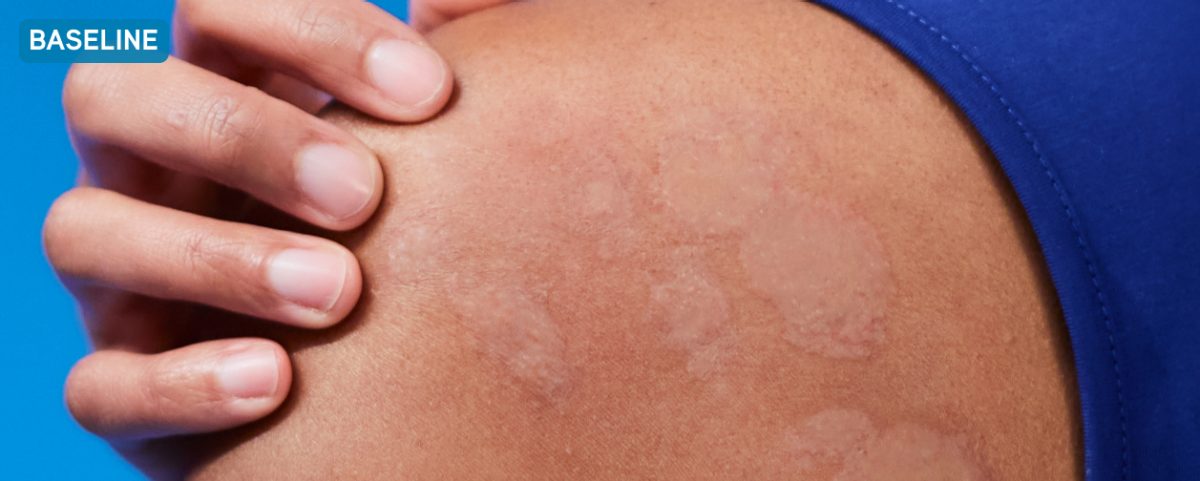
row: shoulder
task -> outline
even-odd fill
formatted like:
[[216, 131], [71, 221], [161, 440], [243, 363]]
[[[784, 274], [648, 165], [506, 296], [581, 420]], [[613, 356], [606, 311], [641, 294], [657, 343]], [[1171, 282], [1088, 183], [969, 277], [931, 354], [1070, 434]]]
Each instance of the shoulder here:
[[[318, 429], [333, 412], [363, 431], [360, 457], [468, 478], [509, 466], [512, 479], [586, 477], [593, 479], [743, 477], [783, 479], [830, 469], [870, 478], [890, 469], [940, 469], [970, 480], [990, 471], [998, 478], [1067, 477], [1073, 468], [1070, 376], [1056, 307], [1027, 225], [990, 156], [940, 93], [889, 49], [837, 17], [806, 3], [778, 0], [616, 2], [522, 2], [450, 23], [431, 40], [455, 68], [460, 84], [453, 107], [430, 123], [408, 126], [378, 123], [343, 110], [330, 116], [355, 131], [385, 159], [388, 194], [377, 222], [353, 240], [372, 292], [346, 332], [306, 348], [295, 360], [304, 386], [287, 417], [215, 466], [302, 438], [336, 451], [345, 444]], [[887, 464], [916, 454], [938, 456], [923, 468]], [[321, 466], [320, 455], [300, 464]]]

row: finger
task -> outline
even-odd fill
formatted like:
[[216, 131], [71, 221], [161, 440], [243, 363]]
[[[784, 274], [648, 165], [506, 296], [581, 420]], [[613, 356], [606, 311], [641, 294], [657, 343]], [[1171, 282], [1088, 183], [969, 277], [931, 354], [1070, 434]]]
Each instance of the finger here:
[[174, 58], [160, 64], [82, 64], [72, 67], [64, 86], [64, 103], [72, 132], [91, 141], [80, 150], [88, 161], [92, 155], [110, 155], [114, 147], [180, 172], [203, 176], [248, 193], [276, 207], [322, 227], [341, 230], [358, 226], [372, 214], [382, 195], [382, 173], [376, 157], [352, 135], [289, 104]]
[[362, 1], [298, 0], [180, 0], [176, 14], [183, 38], [179, 52], [183, 58], [209, 64], [213, 52], [234, 52], [236, 63], [262, 66], [306, 81], [360, 110], [379, 118], [396, 121], [415, 121], [427, 118], [440, 111], [450, 96], [453, 83], [449, 67], [412, 29], [379, 8]]
[[70, 372], [65, 387], [65, 399], [70, 412], [85, 429], [109, 439], [142, 439], [184, 434], [208, 432], [230, 428], [258, 419], [275, 410], [284, 400], [291, 385], [292, 371], [287, 355], [278, 344], [267, 340], [246, 338], [203, 342], [159, 354], [143, 354], [110, 350], [96, 352], [79, 361]]
[[44, 242], [48, 259], [60, 275], [75, 282], [97, 284], [157, 298], [193, 302], [302, 327], [326, 327], [344, 318], [356, 303], [361, 291], [361, 273], [356, 259], [348, 250], [332, 241], [255, 226], [227, 222], [173, 210], [96, 188], [76, 188], [56, 200], [44, 226]]
[[490, 7], [510, 2], [512, 0], [411, 0], [410, 5], [410, 20], [414, 28], [422, 32], [426, 32], [435, 28], [444, 23], [464, 15]]

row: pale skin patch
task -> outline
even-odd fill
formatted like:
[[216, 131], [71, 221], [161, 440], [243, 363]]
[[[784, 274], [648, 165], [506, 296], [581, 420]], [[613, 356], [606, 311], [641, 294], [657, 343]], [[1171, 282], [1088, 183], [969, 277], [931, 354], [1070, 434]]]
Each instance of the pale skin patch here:
[[679, 248], [669, 256], [669, 266], [662, 279], [651, 287], [650, 317], [665, 329], [666, 342], [672, 347], [685, 351], [688, 357], [687, 371], [697, 378], [706, 379], [720, 369], [728, 350], [725, 346], [733, 341], [727, 327], [730, 317], [730, 306], [727, 297], [712, 274], [704, 265], [700, 250], [695, 248]]
[[596, 253], [599, 258], [608, 260], [623, 256], [635, 250], [643, 233], [634, 228], [634, 212], [630, 195], [612, 164], [602, 159], [589, 167], [594, 171], [586, 174], [591, 179], [576, 192], [570, 195], [567, 200], [569, 205], [577, 206], [578, 211], [577, 218], [585, 224], [578, 232], [596, 242]]
[[659, 201], [694, 235], [712, 239], [719, 235], [740, 242], [740, 260], [753, 289], [769, 299], [784, 320], [786, 340], [808, 353], [843, 359], [866, 359], [883, 340], [886, 299], [889, 293], [889, 277], [882, 247], [869, 223], [833, 201], [789, 190], [784, 181], [787, 166], [797, 163], [796, 153], [778, 144], [783, 130], [752, 112], [719, 113], [697, 106], [667, 128], [667, 134], [658, 142], [657, 157], [658, 173], [655, 184]]
[[391, 272], [391, 279], [404, 284], [419, 285], [434, 277], [436, 273], [441, 271], [441, 258], [444, 254], [442, 249], [446, 245], [445, 236], [440, 227], [434, 225], [413, 223], [402, 229], [398, 229], [391, 237], [391, 245], [387, 255]]
[[829, 409], [809, 417], [796, 429], [784, 435], [786, 448], [792, 454], [798, 473], [810, 476], [820, 473], [834, 473], [830, 479], [834, 481], [871, 481], [883, 479], [901, 481], [981, 481], [987, 479], [979, 465], [972, 458], [963, 438], [946, 434], [915, 423], [903, 422], [881, 429], [876, 428], [866, 414], [855, 410]]
[[452, 301], [455, 308], [477, 331], [477, 336], [484, 352], [503, 364], [519, 381], [533, 389], [542, 399], [552, 401], [558, 399], [567, 387], [569, 368], [564, 355], [566, 348], [561, 331], [545, 307], [544, 293], [533, 292], [524, 286], [507, 284], [497, 280], [493, 282], [472, 282], [454, 283], [459, 288]]
[[862, 412], [850, 410], [830, 409], [811, 416], [796, 431], [788, 433], [785, 438], [790, 450], [794, 455], [798, 469], [807, 472], [830, 466], [839, 465], [846, 458], [865, 445], [875, 434], [875, 427], [869, 418]]
[[884, 339], [883, 323], [889, 286], [889, 277], [881, 246], [871, 226], [847, 209], [836, 204], [806, 194], [791, 194], [775, 201], [747, 224], [740, 246], [741, 261], [754, 289], [770, 297], [784, 319], [786, 339], [806, 352], [837, 358], [866, 358]]
[[658, 186], [662, 201], [680, 220], [702, 235], [727, 234], [743, 225], [770, 200], [778, 175], [772, 148], [776, 142], [770, 129], [755, 122], [731, 123], [728, 117], [706, 110], [699, 110], [679, 117], [687, 120], [673, 127], [661, 141], [657, 152], [659, 173]]
[[[792, 152], [778, 145], [780, 129], [750, 112], [736, 112], [737, 123], [730, 128], [726, 117], [697, 106], [695, 113], [668, 127], [649, 163], [652, 180], [644, 184], [631, 181], [639, 171], [598, 150], [584, 158], [564, 157], [558, 140], [524, 144], [518, 159], [456, 165], [454, 155], [439, 163], [422, 159], [409, 167], [422, 189], [409, 189], [390, 255], [395, 279], [428, 286], [431, 279], [443, 278], [440, 286], [486, 354], [512, 371], [515, 381], [547, 399], [562, 392], [569, 376], [563, 336], [545, 292], [560, 290], [588, 294], [588, 286], [574, 286], [586, 276], [545, 274], [556, 271], [585, 272], [590, 262], [601, 262], [652, 277], [646, 289], [648, 319], [661, 328], [664, 346], [686, 353], [686, 372], [696, 378], [716, 383], [724, 365], [735, 360], [736, 339], [731, 333], [733, 309], [716, 273], [707, 271], [702, 253], [709, 248], [736, 254], [753, 291], [771, 301], [785, 324], [785, 339], [806, 352], [837, 358], [864, 358], [883, 340], [883, 318], [888, 278], [881, 248], [870, 226], [847, 209], [828, 201], [788, 191], [784, 166], [796, 163]], [[679, 221], [646, 231], [659, 211]]]
[[853, 453], [844, 460], [844, 468], [833, 481], [870, 481], [884, 479], [899, 481], [981, 481], [986, 479], [981, 469], [968, 455], [965, 444], [961, 438], [948, 436], [923, 426], [903, 422], [887, 429], [872, 438], [861, 451]]
[[[407, 195], [403, 209], [394, 213], [395, 225], [389, 232], [388, 260], [389, 281], [420, 289], [440, 292], [471, 337], [473, 348], [510, 375], [514, 385], [548, 404], [558, 403], [569, 389], [571, 370], [566, 359], [567, 342], [549, 307], [547, 281], [529, 273], [532, 260], [547, 252], [546, 246], [562, 242], [557, 238], [538, 235], [560, 218], [554, 204], [543, 202], [521, 204], [486, 201], [472, 204], [468, 192], [480, 191], [481, 180], [503, 176], [522, 177], [524, 172], [490, 172], [491, 165], [456, 164], [454, 159], [432, 162], [422, 157], [405, 164], [413, 174], [405, 179], [419, 187], [406, 186], [398, 195]], [[620, 192], [614, 188], [597, 198], [596, 217], [621, 215]], [[557, 184], [526, 184], [524, 194], [533, 197], [550, 197], [562, 188]], [[491, 255], [498, 250], [509, 254], [504, 256]]]
[[460, 268], [445, 277], [445, 259], [458, 256], [462, 249], [456, 242], [461, 237], [448, 235], [442, 226], [414, 223], [395, 233], [389, 256], [395, 279], [416, 286], [428, 285], [438, 278], [444, 279], [444, 289], [454, 311], [472, 333], [479, 350], [494, 361], [503, 365], [516, 381], [544, 401], [555, 402], [567, 388], [570, 370], [565, 359], [565, 342], [559, 327], [548, 311], [545, 286], [531, 286], [518, 274], [519, 266], [501, 262]]

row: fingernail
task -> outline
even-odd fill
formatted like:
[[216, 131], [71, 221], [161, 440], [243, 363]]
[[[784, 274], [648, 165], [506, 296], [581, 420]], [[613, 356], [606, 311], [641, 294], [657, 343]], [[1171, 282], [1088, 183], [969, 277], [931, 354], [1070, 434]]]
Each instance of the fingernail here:
[[369, 79], [385, 96], [405, 106], [419, 106], [433, 98], [444, 88], [445, 78], [445, 65], [434, 51], [421, 45], [408, 41], [389, 39], [376, 42], [367, 55], [366, 68]]
[[372, 199], [375, 186], [375, 172], [370, 163], [374, 160], [361, 157], [344, 147], [334, 144], [315, 144], [302, 149], [297, 156], [296, 165], [296, 179], [299, 189], [318, 210], [336, 219], [344, 219], [359, 213]]
[[289, 301], [302, 306], [323, 311], [329, 310], [340, 296], [346, 276], [347, 266], [345, 258], [339, 253], [322, 250], [298, 249], [286, 249], [274, 255], [268, 263], [267, 276], [270, 287], [281, 297]]
[[253, 349], [229, 355], [220, 361], [216, 373], [216, 378], [219, 386], [226, 394], [238, 398], [260, 398], [273, 396], [277, 389], [279, 370], [275, 350], [267, 348], [253, 348]]

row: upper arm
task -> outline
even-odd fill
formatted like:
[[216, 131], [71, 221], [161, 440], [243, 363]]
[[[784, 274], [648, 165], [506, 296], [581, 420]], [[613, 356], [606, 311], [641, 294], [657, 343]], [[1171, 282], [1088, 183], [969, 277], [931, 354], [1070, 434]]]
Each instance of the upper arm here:
[[453, 479], [784, 478], [825, 473], [838, 479], [873, 479], [871, 473], [933, 470], [956, 479], [1064, 478], [1076, 470], [1071, 372], [1054, 299], [1023, 215], [986, 150], [936, 88], [878, 42], [816, 6], [782, 0], [689, 2], [675, 0], [632, 4], [603, 1], [520, 3], [456, 21], [431, 37], [459, 73], [459, 92], [450, 110], [427, 124], [403, 127], [375, 123], [344, 111], [332, 117], [355, 130], [385, 158], [388, 192], [377, 220], [351, 242], [361, 258], [369, 292], [354, 319], [329, 334], [290, 334], [298, 382], [290, 408], [253, 439], [204, 466], [199, 477], [254, 473], [262, 452], [292, 458], [269, 469], [359, 477]]

